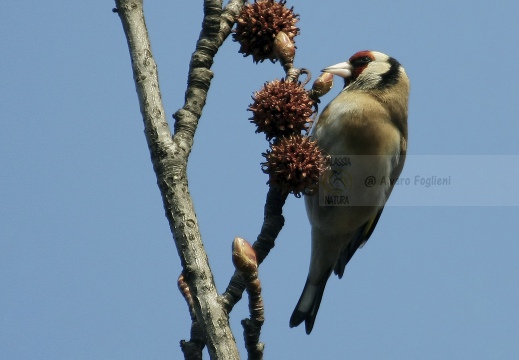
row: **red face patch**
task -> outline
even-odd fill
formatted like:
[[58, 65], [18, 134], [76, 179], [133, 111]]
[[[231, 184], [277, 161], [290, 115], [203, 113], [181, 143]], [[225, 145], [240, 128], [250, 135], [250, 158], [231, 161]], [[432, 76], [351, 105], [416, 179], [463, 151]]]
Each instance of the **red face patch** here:
[[367, 50], [363, 50], [365, 51], [360, 51], [351, 56], [349, 60], [350, 63], [357, 59], [366, 57], [372, 59], [370, 60], [374, 60], [374, 57], [371, 51]]
[[364, 51], [360, 51], [350, 57], [349, 61], [353, 68], [351, 81], [355, 80], [364, 70], [368, 65], [371, 62], [375, 60], [374, 56], [371, 51], [366, 50]]

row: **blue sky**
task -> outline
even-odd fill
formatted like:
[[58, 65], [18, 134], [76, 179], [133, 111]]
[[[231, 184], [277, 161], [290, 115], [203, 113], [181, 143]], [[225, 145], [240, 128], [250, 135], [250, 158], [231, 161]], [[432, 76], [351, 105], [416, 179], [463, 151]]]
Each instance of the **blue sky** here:
[[[262, 336], [266, 359], [515, 359], [519, 351], [518, 233], [513, 225], [519, 217], [518, 201], [489, 202], [495, 192], [501, 199], [516, 198], [517, 158], [503, 155], [519, 155], [517, 83], [519, 79], [517, 1], [482, 2], [348, 1], [332, 0], [325, 2], [289, 2], [301, 16], [295, 64], [318, 74], [320, 68], [343, 61], [358, 50], [375, 49], [392, 55], [403, 64], [412, 82], [409, 123], [409, 160], [403, 174], [412, 178], [428, 167], [425, 155], [436, 155], [442, 174], [454, 176], [457, 187], [466, 182], [478, 201], [431, 205], [419, 201], [406, 207], [397, 201], [416, 193], [422, 200], [440, 196], [425, 188], [398, 186], [370, 241], [351, 261], [342, 280], [330, 278], [312, 335], [307, 336], [302, 327], [289, 329], [288, 320], [306, 280], [309, 257], [309, 228], [302, 200], [290, 197], [285, 208], [286, 222], [274, 249], [260, 269], [266, 312]], [[6, 0], [0, 15], [1, 121], [0, 144], [0, 359], [181, 359], [178, 342], [189, 337], [189, 315], [175, 284], [181, 266], [165, 217], [149, 157], [131, 71], [129, 55], [119, 18], [111, 12], [113, 1], [93, 1], [68, 4], [57, 1], [25, 3]], [[261, 225], [267, 178], [260, 170], [261, 154], [268, 146], [263, 136], [255, 134], [246, 109], [253, 93], [266, 81], [284, 76], [279, 64], [256, 64], [237, 53], [239, 46], [228, 39], [215, 58], [214, 77], [189, 164], [189, 180], [202, 233], [218, 289], [223, 291], [232, 273], [231, 242], [236, 235], [254, 241]], [[154, 53], [158, 65], [163, 101], [169, 115], [182, 106], [189, 60], [199, 34], [203, 1], [146, 1], [145, 11]], [[232, 327], [244, 356], [240, 320], [248, 315], [245, 301], [231, 312]], [[322, 101], [329, 102], [341, 88], [337, 85]], [[463, 157], [454, 166], [452, 155]]]

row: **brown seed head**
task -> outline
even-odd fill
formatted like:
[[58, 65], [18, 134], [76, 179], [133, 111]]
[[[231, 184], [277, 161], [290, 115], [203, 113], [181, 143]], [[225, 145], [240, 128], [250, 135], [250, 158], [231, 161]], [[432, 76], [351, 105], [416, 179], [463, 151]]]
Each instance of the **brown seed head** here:
[[299, 30], [295, 25], [299, 19], [299, 15], [295, 14], [292, 8], [285, 7], [286, 0], [255, 0], [254, 3], [245, 5], [242, 9], [236, 21], [237, 25], [233, 35], [233, 40], [239, 42], [241, 46], [239, 52], [246, 56], [252, 55], [254, 62], [262, 62], [267, 59], [276, 62], [276, 56], [273, 51], [273, 46], [274, 40], [277, 34], [282, 31], [293, 41], [294, 37], [299, 34]]
[[271, 149], [262, 154], [267, 161], [261, 164], [263, 172], [269, 175], [268, 185], [277, 186], [283, 193], [293, 193], [297, 198], [304, 194], [312, 194], [317, 190], [319, 174], [325, 170], [327, 166], [327, 157], [325, 157], [315, 141], [312, 141], [309, 137], [301, 135], [290, 135], [292, 136], [280, 138], [271, 145]]
[[294, 133], [298, 133], [308, 128], [309, 123], [313, 120], [310, 117], [313, 112], [312, 106], [314, 102], [308, 95], [307, 91], [297, 83], [280, 80], [274, 80], [274, 81], [266, 83], [262, 89], [253, 95], [254, 104], [249, 105], [248, 110], [253, 112], [253, 116], [249, 120], [257, 125], [256, 133], [262, 132], [266, 134], [267, 141], [277, 137]]

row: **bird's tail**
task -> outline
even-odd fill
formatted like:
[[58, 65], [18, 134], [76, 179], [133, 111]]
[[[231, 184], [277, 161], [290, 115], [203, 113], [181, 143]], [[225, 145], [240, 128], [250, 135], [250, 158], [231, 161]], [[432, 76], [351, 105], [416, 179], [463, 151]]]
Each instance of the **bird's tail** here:
[[303, 291], [290, 319], [289, 324], [291, 328], [299, 325], [305, 320], [305, 329], [307, 334], [310, 334], [313, 328], [316, 316], [319, 309], [326, 284], [331, 273], [332, 269], [329, 269], [323, 278], [315, 284], [311, 283], [307, 278]]

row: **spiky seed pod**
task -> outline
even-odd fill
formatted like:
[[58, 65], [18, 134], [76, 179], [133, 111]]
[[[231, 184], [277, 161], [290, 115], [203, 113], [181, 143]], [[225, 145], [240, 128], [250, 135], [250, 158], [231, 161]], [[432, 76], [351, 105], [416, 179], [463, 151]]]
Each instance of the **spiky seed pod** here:
[[266, 134], [267, 141], [273, 138], [299, 132], [308, 128], [308, 124], [313, 120], [309, 117], [313, 114], [313, 107], [314, 101], [309, 97], [307, 92], [300, 84], [281, 80], [275, 80], [265, 84], [261, 90], [257, 92], [252, 96], [253, 104], [250, 104], [248, 110], [253, 112], [253, 116], [249, 120], [257, 126], [256, 133], [262, 132]]
[[271, 149], [262, 154], [267, 161], [262, 164], [262, 171], [269, 175], [268, 185], [277, 186], [283, 193], [293, 193], [297, 198], [304, 194], [313, 194], [317, 189], [320, 174], [327, 168], [327, 158], [322, 152], [315, 141], [312, 141], [309, 137], [301, 135], [290, 135], [292, 136], [280, 138], [271, 145]]
[[273, 46], [274, 40], [277, 34], [282, 31], [293, 41], [294, 37], [299, 34], [299, 29], [295, 25], [299, 19], [299, 15], [294, 13], [292, 8], [285, 7], [286, 0], [274, 1], [276, 0], [255, 0], [254, 3], [245, 5], [242, 9], [236, 20], [237, 24], [233, 34], [233, 40], [239, 42], [241, 46], [239, 52], [246, 56], [252, 55], [254, 62], [262, 62], [267, 59], [276, 62], [276, 56], [273, 51]]

